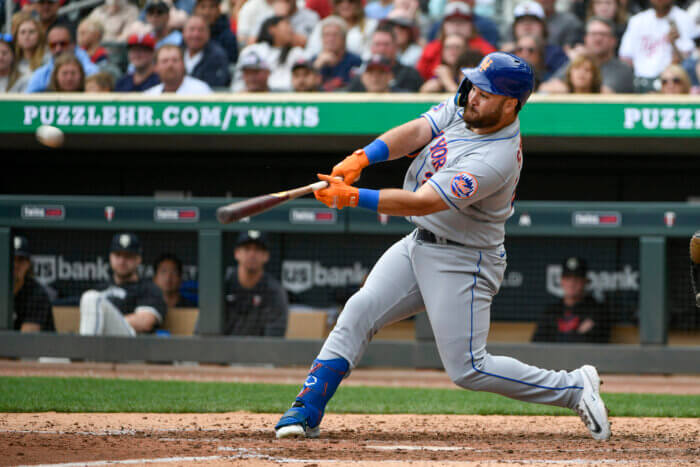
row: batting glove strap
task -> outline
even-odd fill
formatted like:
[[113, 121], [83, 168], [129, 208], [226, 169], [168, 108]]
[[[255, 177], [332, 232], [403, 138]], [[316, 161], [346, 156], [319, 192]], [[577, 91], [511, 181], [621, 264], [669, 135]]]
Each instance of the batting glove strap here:
[[379, 190], [363, 189], [359, 189], [358, 201], [357, 206], [376, 211], [378, 210], [378, 206], [380, 193]]
[[388, 160], [389, 156], [389, 149], [385, 142], [379, 139], [376, 139], [371, 143], [363, 148], [364, 151], [370, 164], [374, 164], [380, 162]]

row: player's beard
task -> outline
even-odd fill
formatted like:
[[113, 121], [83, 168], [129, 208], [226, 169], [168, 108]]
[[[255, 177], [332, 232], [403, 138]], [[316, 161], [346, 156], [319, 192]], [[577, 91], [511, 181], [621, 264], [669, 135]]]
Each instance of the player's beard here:
[[498, 107], [488, 114], [478, 114], [468, 102], [465, 107], [463, 119], [469, 128], [487, 128], [496, 125], [501, 119], [504, 103], [502, 100], [498, 105]]

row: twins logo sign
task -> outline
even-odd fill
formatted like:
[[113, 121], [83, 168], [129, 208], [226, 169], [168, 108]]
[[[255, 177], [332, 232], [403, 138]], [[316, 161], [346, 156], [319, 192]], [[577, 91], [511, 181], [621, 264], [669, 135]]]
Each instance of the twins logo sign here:
[[462, 172], [453, 177], [451, 184], [451, 190], [454, 195], [455, 196], [461, 199], [467, 199], [473, 196], [477, 192], [478, 186], [478, 182], [474, 176], [467, 172]]

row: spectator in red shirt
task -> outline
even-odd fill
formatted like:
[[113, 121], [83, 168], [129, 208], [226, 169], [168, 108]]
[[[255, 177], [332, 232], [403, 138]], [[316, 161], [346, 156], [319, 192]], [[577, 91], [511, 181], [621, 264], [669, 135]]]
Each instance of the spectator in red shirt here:
[[445, 37], [454, 34], [460, 35], [466, 39], [468, 48], [479, 52], [483, 55], [486, 55], [497, 50], [479, 35], [473, 22], [473, 18], [471, 9], [468, 4], [460, 2], [449, 2], [445, 8], [445, 14], [439, 38], [426, 45], [416, 67], [425, 80], [429, 79], [434, 75], [434, 71], [441, 62], [443, 42]]

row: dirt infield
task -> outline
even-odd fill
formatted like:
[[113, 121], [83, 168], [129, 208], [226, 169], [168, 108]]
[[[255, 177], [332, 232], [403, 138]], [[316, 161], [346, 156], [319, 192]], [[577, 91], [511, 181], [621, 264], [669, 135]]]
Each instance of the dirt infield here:
[[[505, 465], [694, 465], [700, 458], [700, 419], [639, 418], [613, 418], [613, 438], [608, 442], [595, 442], [577, 417], [526, 417], [442, 415], [326, 415], [321, 438], [316, 440], [275, 440], [272, 428], [279, 415], [232, 412], [219, 414], [72, 414], [55, 413], [0, 414], [0, 465], [23, 465], [69, 463], [73, 465], [145, 464], [168, 465], [235, 465], [372, 466]], [[287, 369], [90, 364], [50, 365], [27, 362], [0, 362], [0, 375], [47, 375], [238, 381], [254, 381], [298, 383], [307, 371], [301, 368]], [[348, 379], [347, 384], [446, 387], [452, 385], [443, 373], [431, 371], [358, 370]], [[605, 375], [605, 391], [678, 392], [678, 387], [686, 387], [685, 393], [699, 393], [698, 377], [626, 377]], [[647, 386], [657, 389], [667, 387], [673, 391], [638, 390]]]

